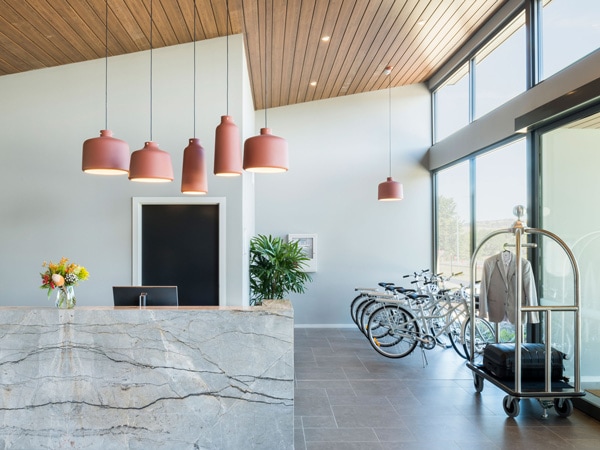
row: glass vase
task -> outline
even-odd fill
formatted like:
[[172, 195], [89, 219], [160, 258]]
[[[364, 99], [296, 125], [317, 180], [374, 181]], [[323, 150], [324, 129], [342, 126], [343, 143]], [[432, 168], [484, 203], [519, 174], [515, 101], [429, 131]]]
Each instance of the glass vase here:
[[56, 289], [57, 290], [55, 306], [60, 309], [71, 309], [75, 306], [76, 302], [74, 291], [74, 286], [63, 286]]

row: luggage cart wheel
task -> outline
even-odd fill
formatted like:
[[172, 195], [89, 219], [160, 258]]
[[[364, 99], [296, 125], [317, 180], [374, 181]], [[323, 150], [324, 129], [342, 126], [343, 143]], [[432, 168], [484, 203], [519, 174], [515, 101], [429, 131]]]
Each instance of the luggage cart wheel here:
[[483, 391], [484, 385], [484, 378], [476, 374], [474, 374], [474, 386], [477, 393], [481, 393]]
[[506, 395], [503, 400], [503, 407], [506, 414], [510, 417], [517, 417], [520, 412], [520, 406], [519, 399]]
[[568, 417], [572, 414], [573, 410], [573, 405], [571, 399], [558, 398], [554, 398], [554, 407], [556, 411], [558, 416], [563, 417]]

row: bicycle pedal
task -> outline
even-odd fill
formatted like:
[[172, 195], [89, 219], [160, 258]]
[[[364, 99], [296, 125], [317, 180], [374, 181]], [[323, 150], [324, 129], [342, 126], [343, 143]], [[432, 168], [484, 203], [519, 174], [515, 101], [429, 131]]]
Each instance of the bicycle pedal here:
[[380, 344], [376, 338], [373, 338], [373, 340], [378, 347], [380, 347]]

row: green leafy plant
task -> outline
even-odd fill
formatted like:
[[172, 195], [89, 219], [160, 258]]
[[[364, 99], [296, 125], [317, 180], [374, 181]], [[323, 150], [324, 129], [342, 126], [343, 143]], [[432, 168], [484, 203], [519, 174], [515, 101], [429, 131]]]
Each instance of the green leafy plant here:
[[250, 240], [250, 285], [253, 304], [261, 304], [263, 299], [283, 299], [289, 292], [300, 293], [305, 292], [305, 284], [313, 280], [311, 276], [303, 270], [309, 258], [305, 254], [296, 240], [288, 242], [278, 237], [259, 235]]

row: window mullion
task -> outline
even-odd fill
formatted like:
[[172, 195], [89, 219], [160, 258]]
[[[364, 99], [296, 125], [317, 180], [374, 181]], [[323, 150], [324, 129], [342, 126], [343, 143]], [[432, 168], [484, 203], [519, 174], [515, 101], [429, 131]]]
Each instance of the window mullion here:
[[472, 123], [475, 119], [475, 85], [476, 79], [475, 81], [476, 76], [475, 69], [475, 58], [471, 58], [469, 61], [469, 123]]
[[526, 65], [527, 73], [526, 88], [530, 89], [541, 81], [542, 59], [541, 42], [542, 38], [541, 27], [541, 19], [542, 9], [541, 0], [529, 0], [526, 4], [525, 12], [526, 14]]

